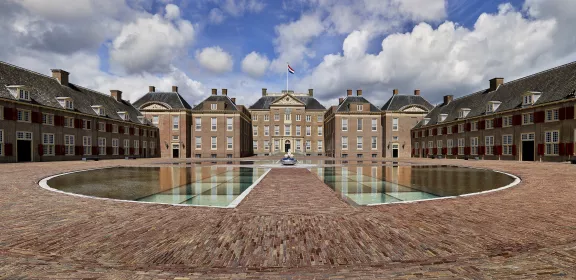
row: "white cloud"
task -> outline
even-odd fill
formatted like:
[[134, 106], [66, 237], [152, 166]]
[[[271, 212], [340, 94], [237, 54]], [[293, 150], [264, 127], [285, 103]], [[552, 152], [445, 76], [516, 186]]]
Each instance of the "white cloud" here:
[[200, 65], [206, 69], [215, 73], [222, 73], [231, 71], [233, 67], [233, 61], [232, 56], [223, 50], [218, 46], [213, 47], [208, 47], [196, 52], [196, 58]]
[[240, 16], [247, 12], [256, 13], [260, 12], [264, 9], [265, 5], [263, 1], [257, 0], [222, 0], [221, 7], [222, 10], [235, 17]]
[[263, 76], [266, 72], [270, 63], [269, 59], [264, 55], [256, 52], [252, 52], [246, 56], [242, 62], [242, 71], [255, 78]]
[[209, 21], [214, 24], [219, 24], [223, 22], [225, 18], [224, 15], [221, 10], [217, 8], [214, 8], [210, 11], [209, 16]]
[[166, 8], [166, 16], [165, 14], [166, 19], [168, 19], [172, 20], [180, 18], [180, 11], [179, 7], [173, 4], [167, 4], [165, 10]]

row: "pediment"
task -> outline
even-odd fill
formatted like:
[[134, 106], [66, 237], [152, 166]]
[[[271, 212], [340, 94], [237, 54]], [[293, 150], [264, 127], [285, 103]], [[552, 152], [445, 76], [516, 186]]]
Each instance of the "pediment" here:
[[427, 111], [419, 107], [415, 106], [412, 106], [408, 107], [400, 111], [407, 112], [425, 112]]
[[142, 106], [141, 107], [142, 110], [168, 110], [170, 109], [169, 106], [168, 106], [161, 104], [156, 103], [152, 103], [150, 104], [146, 104]]
[[271, 105], [282, 106], [304, 106], [305, 104], [296, 98], [289, 94], [285, 94], [275, 100]]

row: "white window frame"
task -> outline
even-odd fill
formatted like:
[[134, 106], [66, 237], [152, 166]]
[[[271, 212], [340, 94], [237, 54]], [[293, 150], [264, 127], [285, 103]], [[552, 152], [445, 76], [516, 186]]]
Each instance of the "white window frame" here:
[[306, 151], [310, 151], [311, 149], [311, 140], [306, 140], [305, 145]]
[[485, 128], [486, 130], [491, 129], [495, 128], [494, 127], [494, 119], [489, 119], [485, 120]]
[[301, 116], [302, 115], [298, 114], [296, 116], [296, 121], [301, 121]]
[[545, 145], [545, 149], [544, 154], [547, 156], [558, 156], [559, 154], [559, 147], [560, 131], [558, 130], [554, 130], [550, 131], [545, 131], [544, 135]]
[[346, 118], [342, 118], [341, 121], [341, 130], [344, 131], [348, 131], [348, 119]]
[[98, 122], [98, 131], [103, 132], [107, 131], [106, 130], [106, 123], [104, 122]]
[[317, 115], [317, 122], [323, 122], [323, 116], [321, 115]]
[[211, 150], [216, 150], [217, 148], [217, 137], [215, 136], [211, 136]]
[[134, 155], [138, 155], [140, 154], [139, 151], [140, 145], [139, 140], [134, 140]]
[[152, 124], [157, 125], [159, 124], [159, 115], [153, 115], [152, 118]]
[[265, 114], [264, 117], [264, 121], [269, 121], [270, 119], [270, 118], [269, 114]]
[[534, 124], [534, 113], [526, 113], [522, 114], [522, 125], [529, 125]]
[[217, 104], [216, 103], [212, 103], [211, 105], [210, 103], [211, 107], [210, 109], [213, 110], [217, 110]]
[[462, 123], [458, 124], [458, 133], [463, 133], [465, 129], [465, 123]]
[[265, 125], [264, 128], [264, 136], [269, 136], [270, 134], [269, 129], [270, 131], [270, 127], [269, 125]]
[[233, 137], [227, 137], [227, 150], [233, 150]]
[[195, 149], [197, 150], [201, 150], [202, 148], [202, 137], [198, 136], [196, 136], [195, 139]]
[[217, 131], [217, 119], [216, 117], [212, 117], [211, 120], [211, 131]]
[[323, 142], [322, 140], [318, 140], [317, 143], [317, 147], [318, 151], [322, 151], [323, 149]]
[[124, 151], [124, 155], [129, 155], [130, 143], [129, 139], [124, 139], [123, 144]]
[[478, 129], [478, 121], [475, 121], [471, 122], [471, 131], [477, 131]]
[[348, 150], [348, 137], [346, 136], [342, 136], [341, 141], [342, 141], [341, 144], [342, 150]]
[[373, 118], [371, 121], [371, 130], [373, 131], [377, 131], [377, 119]]
[[253, 140], [253, 150], [258, 150], [258, 141], [257, 140]]
[[279, 125], [275, 125], [274, 128], [274, 135], [276, 136], [280, 136], [280, 127]]
[[285, 113], [285, 121], [291, 121], [291, 114], [286, 112]]
[[509, 116], [511, 115], [507, 116], [503, 116], [502, 119], [502, 127], [511, 127], [513, 122], [513, 116]]
[[43, 125], [47, 125], [54, 126], [54, 114], [42, 113], [42, 123]]
[[180, 116], [172, 116], [172, 130], [179, 130], [179, 126]]
[[301, 136], [301, 127], [302, 126], [298, 125], [296, 127], [296, 136]]
[[268, 140], [264, 140], [264, 150], [269, 150], [270, 148], [270, 141]]
[[435, 154], [440, 155], [442, 154], [442, 150], [441, 152], [443, 145], [442, 140], [437, 140], [436, 149], [437, 147], [436, 151], [437, 153]]
[[29, 91], [24, 89], [18, 89], [18, 99], [22, 100], [31, 101]]
[[447, 139], [447, 155], [451, 155], [454, 153], [452, 152], [453, 146], [453, 139]]
[[279, 121], [280, 120], [279, 113], [275, 113], [274, 116], [274, 121]]
[[357, 136], [357, 150], [363, 150], [363, 136]]
[[17, 121], [20, 122], [31, 123], [31, 110], [17, 109]]
[[363, 120], [360, 116], [360, 118], [357, 118], [357, 131], [363, 131]]
[[494, 136], [485, 136], [485, 155], [494, 155]]
[[392, 121], [392, 131], [398, 131], [399, 129], [399, 118], [393, 118]]
[[306, 127], [306, 136], [311, 136], [312, 132], [311, 134], [311, 127], [312, 126], [308, 125]]
[[558, 108], [554, 108], [552, 109], [547, 109], [545, 112], [545, 120], [546, 122], [550, 122], [559, 121], [559, 110]]
[[302, 151], [301, 146], [301, 141], [300, 139], [296, 139], [296, 151]]
[[284, 136], [291, 136], [291, 125], [286, 125], [285, 123], [284, 128]]
[[361, 104], [357, 105], [357, 111], [363, 111], [363, 106], [364, 105]]
[[106, 155], [106, 138], [104, 137], [98, 137], [98, 154], [101, 155]]
[[465, 145], [465, 138], [458, 138], [458, 155], [464, 155]]
[[323, 136], [323, 126], [318, 126], [317, 129], [317, 135], [319, 136]]
[[112, 133], [118, 133], [118, 125], [116, 124], [112, 124]]
[[233, 118], [231, 117], [227, 117], [226, 121], [227, 123], [227, 131], [233, 131]]
[[43, 152], [43, 156], [55, 156], [55, 135], [52, 133], [43, 133], [42, 136]]
[[438, 127], [437, 130], [437, 134], [438, 136], [442, 135], [442, 127]]
[[311, 122], [311, 115], [306, 115], [306, 122]]
[[91, 136], [83, 136], [83, 155], [91, 155], [92, 153], [92, 140]]
[[253, 136], [258, 136], [258, 127], [257, 125], [253, 125]]
[[506, 135], [502, 135], [502, 154], [505, 155], [512, 155], [513, 137], [513, 135], [511, 134], [504, 134]]
[[115, 155], [119, 155], [119, 139], [117, 138], [112, 138], [112, 154]]
[[372, 150], [376, 150], [378, 149], [377, 144], [377, 136], [372, 136], [371, 139], [371, 148]]
[[195, 120], [195, 131], [201, 131], [202, 129], [202, 118], [200, 117], [196, 117]]

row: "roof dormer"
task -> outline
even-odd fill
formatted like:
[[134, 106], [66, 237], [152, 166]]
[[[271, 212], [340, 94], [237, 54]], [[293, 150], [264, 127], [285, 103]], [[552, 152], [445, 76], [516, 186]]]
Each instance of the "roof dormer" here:
[[530, 106], [536, 103], [537, 99], [538, 100], [542, 93], [541, 92], [531, 91], [526, 91], [522, 96], [522, 106]]
[[423, 121], [423, 125], [427, 125], [431, 119], [429, 118], [424, 118]]
[[57, 100], [61, 106], [65, 109], [72, 110], [74, 109], [74, 105], [73, 101], [71, 97], [56, 97]]
[[137, 117], [140, 122], [140, 123], [144, 124], [145, 122], [145, 117], [143, 116], [139, 116]]
[[105, 111], [102, 105], [94, 105], [92, 106], [91, 106], [95, 113], [100, 116], [105, 116]]
[[446, 119], [447, 118], [448, 114], [439, 114], [438, 118], [438, 122], [444, 122]]
[[471, 110], [470, 108], [462, 108], [459, 110], [458, 117], [459, 119], [466, 118]]
[[127, 111], [121, 111], [117, 112], [119, 116], [121, 119], [126, 121], [129, 120], [129, 115]]
[[487, 104], [486, 108], [486, 112], [487, 114], [495, 112], [498, 108], [502, 102], [498, 101], [489, 101]]
[[31, 100], [30, 97], [29, 89], [26, 86], [22, 85], [9, 85], [7, 87], [12, 95], [18, 100], [22, 100], [29, 101]]

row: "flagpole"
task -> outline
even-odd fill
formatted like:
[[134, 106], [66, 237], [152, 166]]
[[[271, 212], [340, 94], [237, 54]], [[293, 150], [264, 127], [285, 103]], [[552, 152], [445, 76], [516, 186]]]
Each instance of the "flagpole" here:
[[286, 76], [286, 93], [288, 93], [288, 74], [289, 70], [288, 72], [289, 63], [287, 61]]

